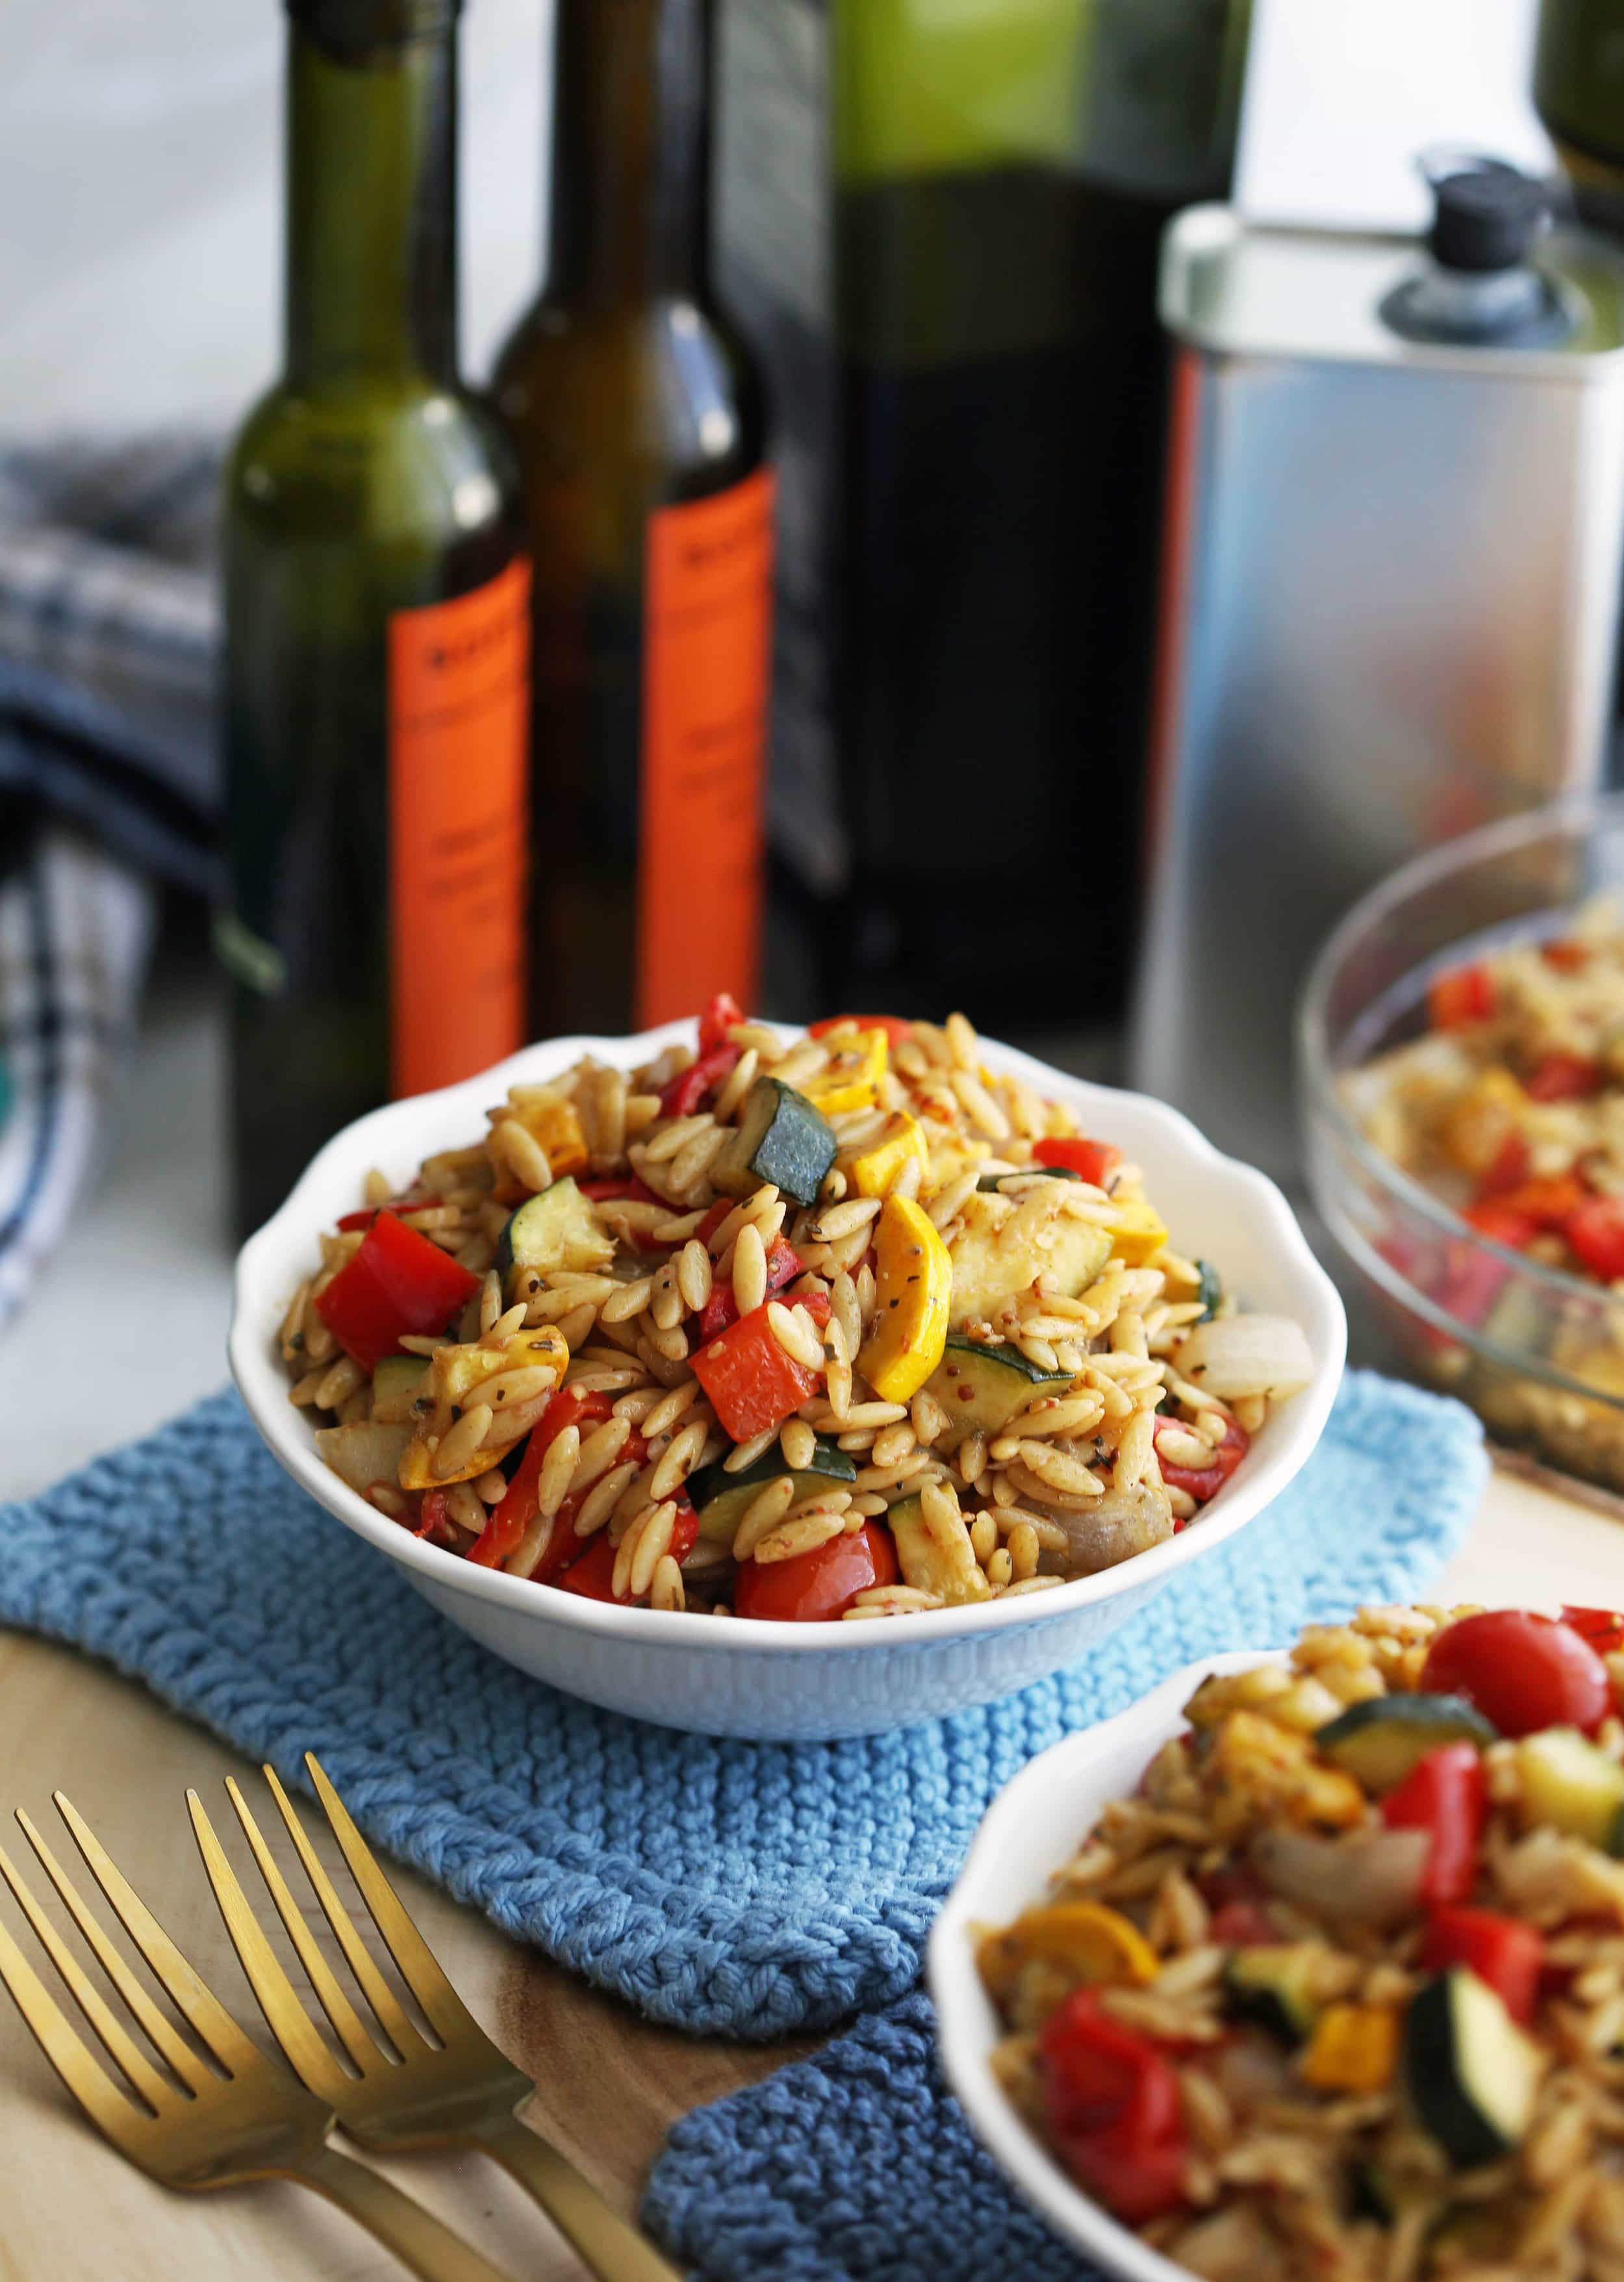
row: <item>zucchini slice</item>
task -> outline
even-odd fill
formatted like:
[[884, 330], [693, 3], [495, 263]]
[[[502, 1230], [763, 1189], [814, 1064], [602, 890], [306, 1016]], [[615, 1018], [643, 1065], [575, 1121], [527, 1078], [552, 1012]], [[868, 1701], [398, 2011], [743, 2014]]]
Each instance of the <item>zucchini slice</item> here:
[[833, 1439], [818, 1437], [809, 1467], [789, 1473], [776, 1447], [746, 1470], [728, 1474], [719, 1462], [690, 1477], [686, 1491], [698, 1515], [700, 1538], [731, 1547], [744, 1510], [765, 1485], [787, 1474], [800, 1495], [808, 1495], [822, 1486], [855, 1482], [857, 1463], [852, 1454], [841, 1451]]
[[[1020, 1203], [1003, 1192], [972, 1191], [962, 1207], [957, 1230], [948, 1246], [953, 1265], [952, 1322], [955, 1325], [994, 1320], [1003, 1303], [1042, 1277], [1067, 1296], [1077, 1296], [1103, 1271], [1111, 1256], [1114, 1231], [1095, 1222], [1070, 1216], [1063, 1209], [1069, 1184], [1047, 1182]], [[1048, 1207], [1031, 1222], [1025, 1217], [1034, 1197]]]
[[1202, 1322], [1213, 1321], [1225, 1294], [1222, 1280], [1218, 1269], [1203, 1259], [1194, 1262], [1198, 1271], [1199, 1283], [1196, 1295], [1204, 1311], [1197, 1320]]
[[373, 1418], [380, 1423], [399, 1423], [413, 1420], [413, 1403], [427, 1388], [429, 1367], [427, 1358], [410, 1354], [398, 1354], [383, 1357], [375, 1369], [372, 1384]]
[[1312, 2035], [1322, 2009], [1310, 1991], [1316, 1964], [1314, 1945], [1303, 1944], [1249, 1945], [1232, 1952], [1225, 1969], [1225, 1990], [1231, 2013], [1252, 2022], [1290, 2047], [1304, 2044]]
[[991, 1437], [1000, 1434], [1011, 1419], [1047, 1393], [1057, 1396], [1071, 1384], [1068, 1373], [1047, 1371], [1010, 1344], [979, 1345], [962, 1336], [949, 1334], [942, 1362], [928, 1383], [929, 1391], [947, 1413], [954, 1427], [963, 1435], [980, 1432]]
[[1575, 1836], [1614, 1857], [1624, 1856], [1624, 1769], [1574, 1728], [1551, 1727], [1523, 1738], [1517, 1747], [1517, 1766], [1525, 1812], [1530, 1820]]
[[376, 1481], [397, 1486], [399, 1464], [414, 1435], [410, 1423], [388, 1423], [368, 1420], [315, 1431], [314, 1444], [324, 1463], [361, 1495]]
[[565, 1176], [517, 1207], [500, 1232], [494, 1261], [506, 1292], [516, 1269], [526, 1269], [543, 1273], [561, 1269], [588, 1273], [605, 1269], [614, 1258], [615, 1245], [572, 1176]]
[[1076, 1182], [1081, 1180], [1081, 1175], [1071, 1168], [1029, 1166], [1013, 1173], [994, 1174], [983, 1176], [977, 1184], [978, 1191], [983, 1193], [999, 1193], [1005, 1183], [1025, 1183], [1036, 1176]]
[[769, 1183], [792, 1201], [808, 1206], [815, 1203], [837, 1153], [836, 1137], [826, 1118], [807, 1097], [771, 1076], [757, 1077], [740, 1108], [736, 1133], [723, 1147], [711, 1169], [712, 1183], [721, 1192], [744, 1199]]
[[1425, 1984], [1409, 2006], [1404, 2046], [1405, 2077], [1419, 2119], [1458, 2167], [1469, 2167], [1495, 2161], [1519, 2145], [1531, 2120], [1546, 2059], [1542, 2050], [1515, 2024], [1499, 1996], [1466, 1968], [1457, 1968]]
[[1498, 1740], [1498, 1732], [1484, 1716], [1462, 1697], [1403, 1692], [1357, 1703], [1317, 1731], [1315, 1742], [1322, 1755], [1357, 1780], [1365, 1790], [1376, 1796], [1398, 1787], [1427, 1752], [1445, 1743], [1464, 1739], [1481, 1749]]

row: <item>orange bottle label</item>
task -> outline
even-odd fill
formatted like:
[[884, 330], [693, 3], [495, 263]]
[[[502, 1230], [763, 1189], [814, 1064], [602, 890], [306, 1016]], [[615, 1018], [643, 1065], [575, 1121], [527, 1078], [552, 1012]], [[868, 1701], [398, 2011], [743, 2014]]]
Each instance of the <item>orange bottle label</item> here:
[[397, 1097], [429, 1091], [468, 1076], [515, 1051], [525, 1037], [528, 853], [529, 564], [517, 560], [494, 580], [455, 600], [396, 613], [390, 618], [388, 668], [392, 1085]]
[[696, 1013], [717, 992], [729, 990], [748, 1008], [754, 997], [759, 964], [762, 889], [762, 803], [772, 619], [773, 478], [764, 471], [713, 498], [659, 510], [651, 517], [647, 536], [636, 1019], [642, 1028]]

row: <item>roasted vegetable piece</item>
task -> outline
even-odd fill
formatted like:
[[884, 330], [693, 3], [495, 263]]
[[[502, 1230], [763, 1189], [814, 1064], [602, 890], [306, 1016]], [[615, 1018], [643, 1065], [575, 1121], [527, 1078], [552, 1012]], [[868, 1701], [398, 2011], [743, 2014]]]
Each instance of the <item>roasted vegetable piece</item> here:
[[832, 1040], [829, 1068], [807, 1084], [808, 1097], [825, 1116], [836, 1116], [873, 1107], [878, 1100], [878, 1085], [885, 1074], [888, 1060], [888, 1041], [885, 1029], [878, 1028], [861, 1032], [850, 1044]]
[[1177, 2077], [1171, 2062], [1150, 2041], [1110, 2018], [1093, 1991], [1079, 1990], [1056, 2010], [1040, 2035], [1038, 2055], [1048, 2133], [1062, 2160], [1085, 2187], [1125, 2221], [1136, 2225], [1180, 2205], [1184, 2200], [1185, 2140]]
[[775, 1185], [783, 1196], [802, 1205], [814, 1204], [836, 1154], [836, 1137], [825, 1117], [807, 1097], [770, 1076], [757, 1077], [740, 1108], [737, 1129], [712, 1165], [711, 1178], [718, 1191], [744, 1199], [765, 1184]]
[[984, 1935], [977, 1949], [977, 1965], [984, 1983], [998, 2003], [1008, 2010], [1023, 1975], [1034, 1965], [1053, 1970], [1056, 1982], [1073, 1987], [1146, 1984], [1155, 1977], [1160, 1960], [1143, 1936], [1120, 1912], [1094, 1900], [1048, 1904], [1026, 1910], [1009, 1926]]
[[319, 1455], [353, 1489], [363, 1495], [374, 1483], [396, 1486], [399, 1466], [414, 1432], [411, 1424], [390, 1423], [371, 1419], [317, 1430], [313, 1439]]
[[731, 1546], [744, 1512], [766, 1484], [787, 1474], [800, 1497], [831, 1484], [849, 1484], [855, 1479], [856, 1465], [853, 1455], [840, 1450], [835, 1439], [818, 1436], [808, 1468], [789, 1473], [776, 1446], [748, 1468], [729, 1474], [721, 1463], [705, 1468], [690, 1478], [686, 1489], [700, 1517], [700, 1534], [709, 1541]]
[[762, 1564], [750, 1559], [740, 1565], [734, 1582], [733, 1606], [738, 1618], [821, 1623], [839, 1619], [862, 1590], [896, 1582], [899, 1566], [890, 1536], [883, 1523], [868, 1523], [852, 1536], [841, 1535], [809, 1551], [781, 1562]]
[[1420, 1685], [1427, 1691], [1462, 1696], [1481, 1711], [1502, 1735], [1521, 1736], [1551, 1726], [1570, 1726], [1591, 1734], [1612, 1708], [1612, 1690], [1606, 1667], [1593, 1648], [1569, 1627], [1540, 1614], [1508, 1609], [1483, 1611], [1458, 1620], [1435, 1635], [1423, 1668]]
[[1063, 1370], [1048, 1371], [1009, 1343], [980, 1344], [956, 1333], [947, 1338], [942, 1362], [930, 1380], [930, 1391], [961, 1434], [980, 1432], [991, 1437], [1001, 1433], [1014, 1417], [1047, 1394], [1057, 1396], [1071, 1386], [1070, 1375]]
[[1302, 2078], [1311, 2088], [1330, 2094], [1364, 2095], [1383, 2090], [1392, 2080], [1399, 2051], [1401, 2016], [1396, 2007], [1381, 2005], [1336, 2003], [1326, 2008], [1299, 2062]]
[[874, 1244], [878, 1298], [873, 1331], [858, 1354], [858, 1366], [882, 1401], [906, 1403], [924, 1386], [942, 1359], [947, 1339], [954, 1266], [942, 1240], [923, 1208], [912, 1199], [894, 1194], [887, 1197], [878, 1220]]
[[[468, 1558], [479, 1565], [498, 1568], [519, 1549], [527, 1529], [538, 1510], [538, 1482], [545, 1457], [561, 1432], [573, 1424], [584, 1436], [591, 1425], [605, 1423], [610, 1416], [610, 1400], [599, 1391], [561, 1388], [530, 1434], [522, 1455], [504, 1497], [491, 1512], [480, 1537], [469, 1550]], [[553, 1549], [551, 1544], [532, 1575], [542, 1572]], [[553, 1561], [553, 1570], [562, 1567], [561, 1560]]]
[[1454, 1741], [1425, 1752], [1402, 1782], [1381, 1799], [1381, 1820], [1390, 1832], [1421, 1830], [1427, 1835], [1429, 1849], [1420, 1883], [1420, 1898], [1427, 1903], [1455, 1903], [1467, 1898], [1474, 1884], [1476, 1848], [1487, 1811], [1487, 1784], [1481, 1758], [1475, 1743]]
[[1430, 1750], [1447, 1742], [1464, 1741], [1483, 1749], [1498, 1739], [1495, 1727], [1462, 1697], [1399, 1692], [1357, 1703], [1318, 1731], [1315, 1740], [1321, 1754], [1355, 1776], [1368, 1792], [1378, 1794], [1396, 1789]]
[[1311, 1944], [1270, 1942], [1234, 1950], [1226, 1963], [1224, 1986], [1231, 2012], [1262, 2027], [1286, 2045], [1299, 2045], [1311, 2037], [1322, 2009], [1314, 1991], [1318, 1954]]
[[1410, 2004], [1404, 2038], [1404, 2071], [1417, 2115], [1456, 2165], [1465, 2168], [1492, 2162], [1519, 2146], [1531, 2120], [1546, 2061], [1541, 2049], [1520, 2030], [1498, 1996], [1467, 1968], [1456, 1968], [1425, 1985]]
[[917, 1161], [923, 1172], [929, 1166], [929, 1151], [922, 1126], [914, 1117], [903, 1111], [892, 1117], [878, 1136], [841, 1160], [853, 1194], [884, 1197], [889, 1191], [908, 1162]]
[[1144, 1200], [1133, 1200], [1120, 1206], [1117, 1221], [1111, 1231], [1111, 1255], [1132, 1268], [1144, 1265], [1168, 1243], [1170, 1231], [1153, 1207]]
[[904, 1581], [919, 1590], [939, 1594], [947, 1606], [964, 1605], [990, 1598], [991, 1587], [975, 1556], [966, 1524], [960, 1518], [950, 1525], [935, 1525], [926, 1517], [921, 1499], [915, 1496], [893, 1505], [888, 1517]]
[[[399, 1485], [410, 1492], [446, 1486], [491, 1471], [523, 1436], [524, 1426], [506, 1438], [497, 1434], [454, 1471], [440, 1472], [436, 1463], [437, 1446], [459, 1415], [466, 1398], [476, 1389], [495, 1381], [480, 1398], [491, 1407], [494, 1428], [509, 1397], [503, 1378], [534, 1370], [552, 1370], [554, 1385], [562, 1379], [568, 1360], [568, 1346], [555, 1325], [521, 1331], [503, 1342], [442, 1348], [431, 1359], [424, 1393], [432, 1397], [433, 1409], [421, 1423], [399, 1464]], [[534, 1399], [521, 1392], [515, 1409]]]
[[507, 1292], [516, 1271], [529, 1269], [542, 1274], [562, 1270], [584, 1273], [602, 1271], [614, 1260], [614, 1242], [573, 1177], [564, 1177], [518, 1206], [499, 1236], [494, 1264]]
[[821, 1381], [815, 1373], [788, 1355], [776, 1340], [768, 1319], [769, 1300], [700, 1348], [692, 1357], [692, 1368], [724, 1431], [737, 1443], [782, 1424], [814, 1395]]
[[1123, 1160], [1123, 1152], [1114, 1145], [1078, 1137], [1056, 1137], [1038, 1140], [1033, 1145], [1032, 1159], [1036, 1165], [1066, 1170], [1091, 1184], [1103, 1189]]
[[1488, 1910], [1451, 1904], [1433, 1908], [1420, 1952], [1420, 1964], [1429, 1972], [1444, 1973], [1455, 1966], [1465, 1967], [1498, 1995], [1514, 2021], [1526, 2027], [1534, 2020], [1545, 1953], [1539, 1929], [1523, 1921]]
[[452, 1259], [427, 1238], [382, 1210], [366, 1233], [357, 1252], [315, 1300], [318, 1313], [341, 1347], [369, 1373], [384, 1355], [397, 1351], [403, 1335], [441, 1333], [479, 1287], [479, 1279]]
[[1553, 1727], [1523, 1738], [1517, 1749], [1517, 1766], [1524, 1810], [1529, 1820], [1576, 1836], [1613, 1857], [1624, 1856], [1624, 1768], [1573, 1728]]

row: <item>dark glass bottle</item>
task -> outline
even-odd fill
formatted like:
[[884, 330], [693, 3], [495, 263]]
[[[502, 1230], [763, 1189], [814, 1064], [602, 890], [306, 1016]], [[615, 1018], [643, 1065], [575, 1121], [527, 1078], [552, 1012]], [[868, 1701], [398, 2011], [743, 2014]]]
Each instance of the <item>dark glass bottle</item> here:
[[339, 1126], [391, 1096], [454, 1081], [514, 1049], [524, 1036], [528, 579], [513, 458], [494, 416], [457, 382], [454, 257], [454, 0], [290, 0], [285, 370], [240, 432], [226, 477], [224, 734], [229, 802], [230, 896], [216, 939], [232, 977], [232, 1102], [236, 1221], [246, 1230], [275, 1207], [314, 1149]]
[[1616, 0], [1542, 0], [1535, 70], [1535, 97], [1540, 117], [1557, 144], [1583, 218], [1593, 226], [1624, 237], [1624, 10]]
[[534, 566], [532, 1022], [537, 1033], [627, 1029], [690, 1012], [720, 989], [750, 1000], [759, 957], [762, 789], [770, 617], [772, 498], [758, 392], [750, 364], [708, 296], [708, 0], [557, 0], [550, 241], [545, 290], [500, 352], [493, 392], [521, 457]]

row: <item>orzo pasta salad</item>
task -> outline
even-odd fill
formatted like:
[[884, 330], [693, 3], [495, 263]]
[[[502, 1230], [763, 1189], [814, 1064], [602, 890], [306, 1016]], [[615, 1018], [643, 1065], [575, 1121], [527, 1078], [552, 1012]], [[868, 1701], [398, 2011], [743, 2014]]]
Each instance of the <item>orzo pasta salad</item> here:
[[1418, 1608], [1366, 1610], [1349, 1626], [1306, 1630], [1288, 1659], [1205, 1680], [1185, 1707], [1188, 1728], [1159, 1750], [1133, 1797], [1110, 1803], [1046, 1896], [1008, 1927], [978, 1934], [978, 1968], [1009, 2031], [993, 2063], [1010, 2098], [1075, 2179], [1147, 2241], [1211, 2282], [1617, 2282], [1624, 2256], [1624, 1616], [1585, 1608], [1540, 1615]]
[[1313, 1362], [1297, 1324], [1236, 1311], [1214, 1268], [1180, 1255], [1134, 1167], [1020, 1080], [986, 1068], [971, 1026], [841, 1017], [786, 1043], [723, 998], [700, 1020], [697, 1050], [675, 1045], [630, 1074], [588, 1060], [548, 1083], [513, 1086], [480, 1137], [427, 1159], [404, 1189], [374, 1173], [362, 1203], [321, 1239], [321, 1263], [286, 1309], [280, 1349], [327, 1464], [400, 1525], [478, 1564], [580, 1595], [738, 1618], [857, 1621], [1038, 1592], [1113, 1564], [1171, 1537], [1222, 1491], [1272, 1401], [1309, 1380]]

